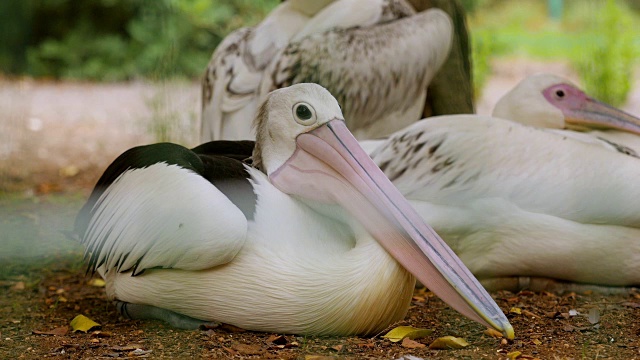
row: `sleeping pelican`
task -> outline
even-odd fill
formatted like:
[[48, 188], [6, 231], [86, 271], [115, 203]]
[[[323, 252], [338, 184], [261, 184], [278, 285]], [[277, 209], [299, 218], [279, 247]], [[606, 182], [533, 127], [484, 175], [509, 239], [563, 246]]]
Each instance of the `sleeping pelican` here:
[[513, 89], [499, 100], [494, 109], [493, 116], [498, 117], [541, 128], [559, 129], [561, 134], [577, 139], [636, 156], [640, 153], [640, 119], [596, 100], [590, 97], [568, 80], [552, 74], [538, 74], [526, 78]]
[[[255, 29], [245, 29], [231, 35], [214, 52], [203, 82], [203, 106], [201, 122], [201, 141], [215, 140], [254, 139], [250, 125], [260, 102], [272, 90], [300, 82], [316, 82], [328, 88], [338, 99], [344, 108], [349, 127], [359, 139], [385, 136], [421, 118], [426, 96], [427, 85], [447, 58], [453, 37], [452, 21], [446, 13], [436, 8], [417, 14], [405, 0], [337, 0], [316, 13], [303, 25], [290, 26], [285, 20], [265, 28], [262, 23]], [[289, 30], [278, 43], [268, 42], [268, 57], [254, 52], [250, 36], [271, 37], [270, 32], [281, 33], [278, 24], [286, 25]], [[288, 1], [280, 5], [274, 13], [278, 14]]]
[[[537, 289], [589, 289], [563, 282], [601, 285], [598, 290], [640, 285], [640, 188], [634, 182], [640, 175], [640, 159], [573, 136], [570, 131], [561, 132], [527, 126], [495, 117], [467, 115], [428, 118], [394, 134], [389, 139], [363, 142], [371, 157], [418, 212], [443, 238], [481, 282], [490, 289], [527, 287]], [[606, 111], [597, 112], [596, 120], [625, 129], [635, 127], [639, 120], [605, 105], [588, 103], [579, 110], [567, 110], [573, 124], [588, 123], [591, 109], [602, 106]]]
[[[324, 88], [315, 84], [300, 84], [272, 92], [258, 111], [256, 122], [257, 142], [252, 154], [254, 168], [245, 167], [242, 161], [252, 143], [212, 143], [190, 150], [174, 144], [159, 144], [131, 149], [116, 159], [105, 172], [77, 220], [76, 228], [88, 250], [90, 268], [105, 277], [108, 297], [117, 300], [121, 313], [136, 318], [159, 318], [182, 327], [193, 327], [205, 321], [223, 322], [251, 330], [303, 334], [374, 334], [406, 315], [416, 277], [457, 310], [472, 319], [503, 332], [510, 339], [514, 332], [501, 310], [450, 249], [418, 215], [359, 146], [347, 129], [338, 103]], [[233, 203], [243, 195], [251, 199], [255, 191], [255, 213]], [[236, 194], [228, 196], [223, 190], [235, 187]]]

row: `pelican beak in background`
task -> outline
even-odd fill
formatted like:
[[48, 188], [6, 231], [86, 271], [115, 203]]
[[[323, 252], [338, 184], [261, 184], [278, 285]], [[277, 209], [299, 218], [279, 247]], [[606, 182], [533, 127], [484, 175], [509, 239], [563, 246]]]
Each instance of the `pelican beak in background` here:
[[542, 92], [544, 96], [552, 105], [561, 110], [565, 118], [565, 127], [572, 130], [585, 131], [597, 129], [604, 130], [617, 130], [640, 134], [640, 119], [619, 109], [594, 99], [587, 95], [579, 89], [571, 85], [563, 83], [549, 87]]
[[501, 332], [509, 339], [514, 339], [514, 330], [502, 311], [487, 292], [450, 248], [419, 215], [364, 151], [347, 128], [343, 120], [335, 119], [296, 137], [296, 151], [281, 167], [269, 175], [271, 182], [283, 192], [300, 197], [325, 203], [339, 204], [358, 220], [377, 241], [408, 271], [433, 292], [455, 309], [471, 319]]

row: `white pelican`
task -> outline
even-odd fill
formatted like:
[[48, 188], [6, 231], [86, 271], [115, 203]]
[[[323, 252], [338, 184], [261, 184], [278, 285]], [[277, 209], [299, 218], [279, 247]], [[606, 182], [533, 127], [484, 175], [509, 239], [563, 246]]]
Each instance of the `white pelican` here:
[[552, 74], [537, 74], [526, 78], [499, 100], [494, 109], [493, 116], [498, 117], [541, 128], [568, 130], [572, 131], [560, 131], [563, 135], [572, 137], [583, 141], [592, 143], [636, 156], [640, 153], [640, 119], [596, 100], [590, 97], [568, 80]]
[[[187, 328], [206, 321], [224, 322], [252, 330], [283, 333], [348, 335], [376, 333], [405, 316], [411, 298], [416, 277], [461, 313], [512, 338], [513, 329], [500, 309], [450, 249], [417, 214], [360, 147], [346, 127], [338, 103], [324, 88], [315, 84], [300, 84], [272, 92], [257, 114], [257, 140], [253, 155], [254, 168], [245, 169], [240, 159], [247, 155], [246, 143], [213, 143], [191, 150], [172, 144], [159, 144], [131, 149], [119, 157], [106, 171], [78, 218], [76, 229], [90, 254], [90, 269], [96, 270], [106, 279], [108, 297], [117, 300], [122, 313], [137, 318], [159, 318]], [[257, 199], [254, 216], [249, 220], [219, 184], [235, 180], [254, 189]]]
[[[451, 18], [442, 10], [434, 9], [417, 14], [405, 0], [339, 0], [333, 2], [314, 14], [306, 24], [270, 21], [289, 3], [285, 2], [264, 21], [274, 25], [241, 30], [229, 36], [214, 52], [203, 81], [203, 107], [201, 121], [201, 141], [217, 140], [254, 139], [250, 125], [260, 102], [271, 90], [301, 82], [315, 82], [328, 88], [338, 99], [344, 108], [349, 127], [359, 139], [385, 136], [421, 118], [426, 96], [427, 85], [448, 56], [453, 34]], [[285, 29], [276, 29], [279, 24], [286, 27], [286, 36], [280, 36], [278, 42], [262, 40], [268, 50], [267, 56], [253, 50], [250, 36], [271, 39], [270, 31], [281, 35]]]
[[612, 128], [638, 132], [640, 119], [592, 99], [573, 86], [548, 76], [537, 76], [528, 79], [500, 101], [494, 114], [546, 128], [540, 129], [489, 116], [461, 115], [428, 118], [394, 134], [386, 140], [366, 141], [362, 145], [398, 189], [414, 206], [418, 212], [443, 238], [477, 277], [491, 289], [526, 286], [562, 289], [565, 282], [601, 285], [608, 288], [640, 285], [640, 189], [633, 180], [640, 178], [640, 161], [610, 140], [603, 141], [588, 134], [558, 129], [573, 128]]

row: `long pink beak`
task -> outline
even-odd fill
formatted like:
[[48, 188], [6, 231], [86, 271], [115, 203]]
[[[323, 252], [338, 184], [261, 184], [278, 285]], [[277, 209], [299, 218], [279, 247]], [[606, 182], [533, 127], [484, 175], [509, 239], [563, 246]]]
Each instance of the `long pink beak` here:
[[580, 90], [573, 86], [564, 84], [567, 96], [562, 102], [553, 97], [553, 88], [549, 88], [543, 91], [543, 94], [550, 103], [561, 110], [565, 117], [565, 123], [567, 128], [580, 131], [596, 129], [607, 130], [616, 130], [640, 134], [640, 118], [634, 116], [619, 109], [590, 97]]
[[342, 121], [336, 119], [296, 138], [297, 149], [287, 162], [269, 176], [271, 182], [283, 192], [324, 203], [339, 204], [355, 217], [380, 244], [403, 266], [432, 291], [456, 310], [473, 320], [502, 332], [509, 340], [514, 338], [514, 330], [499, 307], [452, 250], [419, 215], [364, 151]]

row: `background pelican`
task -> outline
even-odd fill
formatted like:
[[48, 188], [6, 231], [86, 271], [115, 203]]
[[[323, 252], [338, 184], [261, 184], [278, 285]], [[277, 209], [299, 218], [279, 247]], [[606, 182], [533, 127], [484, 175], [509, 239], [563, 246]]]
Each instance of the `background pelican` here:
[[[428, 118], [396, 133], [386, 140], [363, 142], [363, 146], [392, 182], [455, 251], [474, 274], [491, 289], [508, 287], [512, 289], [535, 284], [553, 287], [560, 284], [548, 279], [613, 287], [640, 285], [640, 189], [633, 181], [640, 176], [640, 159], [552, 131], [526, 126], [498, 118], [484, 116], [460, 115]], [[620, 112], [619, 121], [625, 121], [628, 115]]]
[[[255, 168], [246, 168], [251, 177], [247, 179], [241, 160], [247, 152], [246, 143], [206, 144], [192, 151], [171, 143], [135, 148], [125, 153], [108, 168], [81, 213], [76, 228], [87, 247], [91, 268], [106, 278], [108, 297], [119, 300], [119, 309], [128, 316], [160, 318], [187, 327], [206, 321], [221, 321], [252, 330], [306, 334], [372, 334], [405, 317], [415, 282], [413, 275], [460, 312], [513, 338], [513, 329], [492, 299], [441, 239], [423, 221], [364, 152], [346, 128], [339, 105], [329, 92], [316, 84], [301, 84], [273, 92], [261, 107], [257, 119], [257, 142], [252, 154]], [[239, 181], [246, 187], [248, 181], [257, 197], [255, 213], [252, 220], [216, 185], [223, 181]]]
[[561, 134], [609, 148], [636, 156], [640, 153], [640, 119], [609, 106], [590, 97], [568, 80], [552, 74], [538, 74], [526, 78], [499, 100], [494, 109], [493, 116], [502, 118], [537, 127], [571, 131], [560, 131]]
[[426, 96], [427, 85], [448, 56], [453, 31], [451, 20], [443, 11], [435, 9], [417, 14], [410, 5], [402, 0], [381, 0], [362, 4], [362, 0], [342, 0], [331, 3], [312, 17], [304, 27], [298, 27], [297, 35], [291, 35], [288, 45], [270, 47], [273, 51], [282, 50], [247, 72], [241, 46], [236, 45], [243, 39], [238, 36], [223, 42], [214, 53], [203, 82], [202, 141], [217, 139], [254, 139], [250, 126], [259, 102], [270, 90], [300, 82], [316, 82], [328, 88], [343, 105], [349, 126], [357, 137], [364, 138], [384, 136], [421, 118]]

